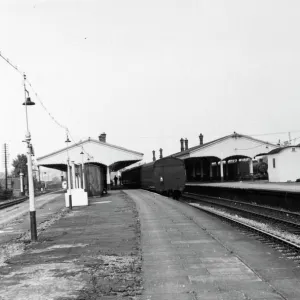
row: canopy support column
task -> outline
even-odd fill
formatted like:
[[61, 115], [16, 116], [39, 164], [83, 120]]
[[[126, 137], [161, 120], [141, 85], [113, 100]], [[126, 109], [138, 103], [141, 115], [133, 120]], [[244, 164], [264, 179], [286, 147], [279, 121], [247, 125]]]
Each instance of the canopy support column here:
[[81, 185], [81, 180], [80, 173], [78, 173], [77, 178], [77, 186], [80, 190], [82, 188]]
[[253, 179], [253, 161], [251, 157], [249, 160], [249, 172], [252, 179]]
[[227, 159], [226, 162], [226, 179], [229, 180], [229, 163]]
[[107, 185], [107, 191], [110, 190], [110, 169], [108, 165], [107, 167], [107, 179], [106, 177]]
[[224, 174], [223, 176], [224, 173], [223, 166], [223, 162], [224, 161], [220, 160], [220, 171], [221, 181], [224, 181]]
[[194, 162], [193, 164], [192, 175], [193, 179], [195, 179], [196, 175], [196, 167]]
[[82, 186], [84, 190], [86, 189], [85, 178], [84, 168], [84, 164], [83, 162], [81, 167], [82, 181]]
[[40, 173], [40, 166], [38, 166], [38, 176], [39, 182], [41, 182]]
[[204, 176], [203, 171], [203, 159], [201, 159], [200, 162], [200, 169], [201, 179], [202, 181]]
[[73, 189], [74, 189], [78, 188], [76, 186], [76, 178], [75, 167], [75, 163], [73, 160], [71, 163], [72, 173], [72, 177]]

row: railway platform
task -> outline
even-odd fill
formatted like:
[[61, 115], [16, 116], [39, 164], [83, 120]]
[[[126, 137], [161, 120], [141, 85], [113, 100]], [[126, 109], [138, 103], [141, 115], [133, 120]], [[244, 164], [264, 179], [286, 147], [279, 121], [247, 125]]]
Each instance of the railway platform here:
[[189, 193], [193, 193], [201, 195], [209, 196], [242, 201], [264, 205], [277, 207], [288, 210], [295, 211], [300, 211], [300, 204], [299, 200], [300, 192], [300, 183], [270, 183], [266, 181], [244, 181], [242, 182], [226, 182], [204, 183], [194, 183], [188, 182], [185, 187], [185, 192]]
[[245, 299], [249, 300], [268, 299], [272, 300], [285, 299], [293, 300], [300, 299], [300, 272], [299, 265], [292, 261], [282, 257], [282, 253], [223, 222], [219, 219], [183, 203], [150, 192], [138, 190], [125, 191], [137, 204], [141, 226], [141, 246], [143, 259], [142, 268], [143, 285], [144, 289], [142, 299], [179, 300], [194, 300], [198, 299], [215, 300], [240, 300]]
[[[120, 191], [111, 191], [108, 195], [100, 198], [96, 197], [90, 199], [90, 205], [85, 207], [74, 207], [72, 211], [64, 208], [61, 214], [55, 214], [54, 219], [49, 215], [49, 226], [43, 227], [47, 220], [38, 225], [38, 242], [30, 243], [29, 235], [25, 232], [17, 237], [13, 235], [9, 242], [6, 237], [5, 243], [0, 243], [0, 300], [29, 300], [104, 299], [132, 299], [131, 295], [138, 295], [140, 284], [139, 272], [140, 268], [139, 243], [139, 223], [133, 200]], [[49, 203], [46, 210], [54, 208]], [[61, 197], [61, 203], [64, 204], [64, 197]], [[57, 205], [55, 201], [50, 203]]]
[[221, 182], [203, 183], [187, 182], [186, 185], [189, 186], [215, 187], [222, 188], [241, 189], [243, 190], [247, 189], [257, 190], [272, 191], [287, 192], [300, 193], [300, 181], [299, 183], [295, 182], [287, 183], [274, 183], [266, 181], [236, 181], [234, 182]]
[[5, 251], [14, 253], [6, 260], [0, 260], [0, 300], [42, 299], [68, 300], [72, 299], [89, 300], [97, 299], [110, 300], [114, 299], [143, 300], [216, 300], [247, 300], [278, 299], [293, 300], [300, 299], [300, 269], [296, 262], [288, 259], [275, 249], [236, 229], [216, 218], [184, 203], [143, 190], [110, 191], [107, 196], [100, 198], [91, 198], [89, 207], [76, 207], [71, 211], [67, 211], [50, 226], [39, 232], [37, 243], [29, 243], [27, 239], [12, 240]]

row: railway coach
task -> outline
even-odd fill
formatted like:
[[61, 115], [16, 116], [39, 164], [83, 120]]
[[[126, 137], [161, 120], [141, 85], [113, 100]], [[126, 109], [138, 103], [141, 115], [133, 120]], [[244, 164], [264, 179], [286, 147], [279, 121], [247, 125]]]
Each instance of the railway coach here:
[[154, 191], [159, 193], [168, 195], [169, 196], [173, 196], [173, 198], [178, 199], [183, 191], [185, 186], [186, 178], [186, 174], [185, 165], [183, 161], [177, 158], [170, 157], [166, 157], [153, 162], [136, 167], [126, 171], [122, 172], [122, 181], [123, 185], [132, 188], [141, 188]]

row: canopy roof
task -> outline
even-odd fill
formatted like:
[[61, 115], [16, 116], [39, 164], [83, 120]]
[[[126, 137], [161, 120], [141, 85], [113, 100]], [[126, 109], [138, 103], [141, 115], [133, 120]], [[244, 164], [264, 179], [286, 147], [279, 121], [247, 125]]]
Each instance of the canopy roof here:
[[[37, 162], [38, 166], [42, 166], [52, 168], [63, 171], [67, 170], [66, 169], [68, 156], [71, 162], [74, 160], [75, 164], [87, 163], [98, 163], [107, 166], [109, 166], [111, 171], [117, 171], [125, 167], [130, 165], [143, 159], [143, 154], [135, 151], [130, 150], [114, 145], [104, 142], [88, 138], [87, 140], [72, 145], [41, 157], [37, 158]], [[84, 154], [81, 153], [83, 149]]]
[[265, 152], [267, 150], [278, 148], [278, 146], [274, 144], [254, 138], [250, 136], [245, 135], [234, 132], [234, 133], [206, 143], [192, 147], [186, 150], [174, 154], [171, 156], [185, 159], [195, 157], [216, 157], [220, 159], [224, 159], [232, 157], [248, 157], [252, 158], [259, 153]]

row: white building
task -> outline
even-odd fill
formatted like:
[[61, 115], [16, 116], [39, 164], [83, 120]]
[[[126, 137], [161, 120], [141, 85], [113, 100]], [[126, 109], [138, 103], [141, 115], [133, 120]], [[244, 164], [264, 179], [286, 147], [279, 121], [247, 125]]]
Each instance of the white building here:
[[239, 180], [240, 177], [247, 174], [251, 177], [253, 174], [253, 161], [254, 157], [261, 153], [264, 153], [277, 148], [277, 145], [245, 135], [234, 132], [234, 133], [206, 143], [204, 143], [202, 134], [199, 135], [199, 145], [189, 148], [187, 139], [180, 139], [181, 151], [171, 156], [176, 157], [185, 161], [187, 181], [196, 181], [222, 180]]
[[106, 141], [106, 134], [102, 133], [99, 137], [99, 141], [91, 138], [72, 145], [41, 157], [37, 158], [37, 162], [38, 166], [55, 169], [66, 173], [69, 168], [70, 180], [70, 187], [73, 189], [79, 189], [83, 188], [87, 190], [88, 194], [91, 196], [101, 195], [104, 189], [109, 190], [111, 179], [115, 177], [110, 173], [118, 174], [117, 172], [121, 169], [142, 160], [144, 154], [105, 142]]
[[285, 147], [278, 148], [273, 150], [268, 153], [268, 166], [269, 182], [282, 182], [295, 181], [300, 178], [300, 146], [289, 146]]

